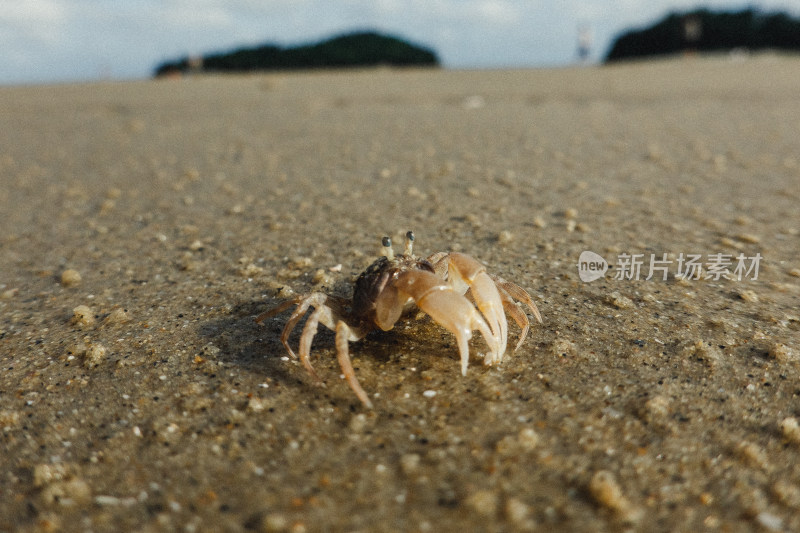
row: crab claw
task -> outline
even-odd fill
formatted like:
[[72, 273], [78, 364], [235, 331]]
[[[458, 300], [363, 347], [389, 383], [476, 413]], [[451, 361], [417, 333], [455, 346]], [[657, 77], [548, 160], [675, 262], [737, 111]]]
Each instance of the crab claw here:
[[386, 298], [379, 298], [375, 306], [379, 315], [383, 313], [390, 314], [389, 310], [383, 308], [394, 308], [399, 303], [411, 298], [421, 310], [430, 315], [432, 319], [452, 333], [456, 338], [460, 353], [462, 374], [466, 375], [469, 356], [468, 342], [472, 336], [472, 331], [479, 330], [489, 346], [493, 362], [500, 349], [498, 339], [474, 305], [455, 288], [431, 272], [418, 270], [400, 273], [392, 284], [393, 291], [386, 291]]
[[452, 252], [445, 257], [447, 268], [447, 277], [454, 289], [463, 294], [469, 290], [478, 308], [485, 319], [491, 330], [494, 341], [494, 347], [491, 352], [491, 357], [487, 357], [487, 364], [497, 363], [501, 361], [507, 346], [507, 322], [505, 315], [503, 301], [495, 283], [487, 273], [485, 267], [472, 257], [456, 252]]

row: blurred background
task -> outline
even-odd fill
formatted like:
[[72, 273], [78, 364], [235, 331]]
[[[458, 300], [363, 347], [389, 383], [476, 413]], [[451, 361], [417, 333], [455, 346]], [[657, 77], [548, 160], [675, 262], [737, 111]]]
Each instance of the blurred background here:
[[[271, 43], [284, 47], [315, 42], [346, 32], [370, 30], [402, 37], [433, 50], [444, 68], [508, 68], [547, 67], [599, 63], [607, 58], [616, 38], [625, 32], [653, 25], [671, 15], [702, 9], [733, 11], [751, 9], [800, 17], [800, 0], [765, 0], [750, 2], [710, 0], [701, 3], [677, 0], [567, 0], [556, 2], [521, 0], [125, 0], [110, 2], [89, 0], [4, 0], [0, 6], [0, 85], [120, 79], [149, 78], [157, 66], [167, 61]], [[683, 21], [689, 40], [698, 29], [695, 20]]]

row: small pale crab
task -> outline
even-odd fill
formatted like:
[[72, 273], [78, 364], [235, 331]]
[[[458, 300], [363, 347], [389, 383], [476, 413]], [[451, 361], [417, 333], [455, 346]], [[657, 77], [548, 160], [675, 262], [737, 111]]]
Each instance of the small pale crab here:
[[[507, 347], [507, 313], [519, 325], [521, 332], [515, 351], [523, 344], [529, 330], [529, 320], [516, 301], [525, 303], [540, 323], [541, 315], [529, 294], [519, 286], [487, 272], [484, 266], [471, 256], [457, 252], [437, 252], [424, 259], [413, 255], [414, 234], [410, 230], [406, 235], [404, 252], [395, 256], [389, 236], [382, 239], [383, 255], [369, 266], [356, 280], [352, 300], [318, 292], [297, 296], [259, 315], [255, 321], [259, 323], [296, 305], [282, 332], [281, 341], [290, 355], [297, 358], [288, 341], [292, 331], [310, 308], [314, 308], [305, 324], [299, 342], [299, 357], [304, 367], [318, 382], [323, 383], [309, 361], [311, 345], [320, 323], [335, 332], [335, 345], [341, 370], [350, 387], [365, 406], [371, 409], [372, 403], [356, 378], [350, 359], [348, 343], [360, 340], [369, 332], [378, 329], [389, 331], [400, 318], [421, 310], [455, 336], [460, 354], [462, 375], [466, 375], [469, 356], [468, 343], [474, 330], [479, 330], [490, 349], [483, 359], [486, 365], [501, 362]], [[466, 297], [468, 292], [473, 302]]]

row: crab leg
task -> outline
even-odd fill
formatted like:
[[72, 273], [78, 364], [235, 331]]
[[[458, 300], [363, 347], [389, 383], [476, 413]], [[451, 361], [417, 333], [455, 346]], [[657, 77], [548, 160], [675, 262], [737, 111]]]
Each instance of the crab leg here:
[[366, 407], [371, 409], [373, 406], [367, 395], [357, 380], [349, 355], [349, 348], [348, 344], [350, 340], [358, 340], [358, 336], [354, 335], [349, 326], [344, 321], [340, 321], [335, 325], [336, 336], [335, 340], [337, 352], [337, 356], [342, 372], [350, 387]]
[[[289, 344], [288, 340], [291, 333], [299, 321], [304, 316], [311, 304], [311, 298], [303, 299], [298, 298], [287, 302], [291, 304], [297, 303], [298, 307], [293, 311], [284, 328], [282, 331], [280, 339], [287, 351], [293, 358], [297, 359], [297, 356]], [[260, 322], [288, 307], [285, 303], [280, 306], [257, 317], [256, 321]]]
[[293, 305], [299, 306], [293, 311], [283, 329], [281, 335], [280, 339], [285, 348], [292, 358], [297, 359], [297, 355], [292, 349], [288, 342], [289, 337], [294, 328], [299, 320], [304, 316], [310, 305], [310, 300], [299, 297], [286, 301], [272, 309], [268, 310], [256, 317], [255, 322], [261, 324], [263, 321], [276, 315]]
[[279, 314], [285, 310], [293, 305], [296, 305], [303, 298], [294, 298], [283, 302], [277, 306], [262, 313], [255, 318], [255, 323], [261, 324], [265, 320]]
[[528, 293], [522, 288], [515, 284], [497, 276], [491, 276], [498, 287], [504, 289], [511, 297], [524, 303], [528, 306], [539, 323], [542, 323], [542, 318], [540, 312]]
[[306, 322], [300, 339], [299, 350], [300, 360], [305, 368], [318, 382], [323, 382], [314, 369], [310, 362], [310, 350], [313, 339], [317, 332], [318, 325], [325, 308], [321, 306], [316, 308], [311, 314]]
[[513, 318], [521, 330], [520, 337], [518, 342], [514, 349], [515, 353], [523, 343], [528, 333], [530, 327], [528, 318], [524, 312], [518, 307], [513, 299], [503, 287], [498, 286], [498, 291], [501, 297], [505, 311], [509, 315]]

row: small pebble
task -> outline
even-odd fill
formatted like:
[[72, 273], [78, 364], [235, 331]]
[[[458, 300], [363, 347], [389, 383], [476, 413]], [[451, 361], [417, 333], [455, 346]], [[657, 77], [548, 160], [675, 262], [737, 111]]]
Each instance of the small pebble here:
[[288, 519], [284, 515], [276, 513], [270, 513], [265, 516], [262, 521], [262, 530], [266, 532], [282, 532], [288, 530], [290, 523]]
[[412, 453], [410, 454], [404, 454], [400, 459], [401, 470], [402, 470], [404, 474], [409, 475], [414, 473], [418, 471], [421, 459], [420, 455]]
[[[256, 265], [253, 263], [249, 263], [237, 271], [241, 277], [250, 278], [256, 277], [264, 273], [264, 268]], [[297, 274], [299, 275], [294, 277], [299, 277], [300, 273]]]
[[94, 501], [97, 505], [102, 506], [110, 506], [119, 505], [121, 501], [120, 499], [114, 496], [108, 495], [99, 495], [94, 497]]
[[286, 285], [280, 287], [275, 296], [280, 299], [287, 299], [293, 297], [295, 294], [294, 290], [290, 287]]
[[432, 398], [436, 396], [437, 395], [437, 391], [433, 390], [427, 390], [423, 392], [423, 396], [426, 398]]
[[296, 270], [288, 268], [284, 268], [277, 271], [276, 276], [281, 279], [286, 279], [286, 280], [299, 278], [304, 273], [300, 270]]
[[525, 428], [520, 431], [518, 437], [518, 441], [521, 448], [527, 451], [533, 450], [537, 446], [539, 442], [539, 437], [537, 433], [531, 428]]
[[642, 511], [633, 506], [631, 502], [627, 499], [612, 473], [608, 471], [601, 470], [595, 473], [592, 477], [589, 484], [589, 492], [598, 504], [609, 509], [619, 516], [623, 520], [632, 522], [637, 520], [642, 516]]
[[792, 360], [795, 356], [794, 351], [790, 347], [785, 344], [781, 343], [775, 343], [770, 346], [768, 353], [770, 357], [775, 360], [779, 362], [786, 362]]
[[771, 486], [772, 494], [777, 498], [780, 503], [789, 507], [797, 509], [800, 508], [800, 488], [794, 484], [784, 480], [778, 480]]
[[92, 309], [85, 305], [79, 305], [73, 309], [73, 316], [70, 321], [70, 323], [80, 328], [85, 328], [94, 325], [96, 320]]
[[334, 281], [334, 277], [329, 274], [329, 273], [322, 269], [317, 269], [312, 279], [312, 283], [316, 285], [326, 286], [330, 286]]
[[502, 230], [499, 234], [497, 239], [500, 244], [506, 244], [510, 243], [513, 239], [513, 235], [510, 231], [506, 230]]
[[253, 397], [248, 400], [247, 409], [249, 411], [256, 413], [264, 411], [267, 407], [266, 403], [261, 398]]
[[644, 418], [648, 423], [657, 424], [663, 423], [669, 416], [670, 412], [670, 402], [668, 398], [662, 395], [656, 395], [645, 402], [644, 409]]
[[783, 520], [778, 516], [770, 512], [762, 511], [756, 515], [756, 522], [763, 527], [768, 530], [773, 531], [779, 531], [783, 529]]
[[614, 307], [618, 309], [629, 309], [634, 307], [634, 304], [632, 300], [625, 296], [620, 294], [618, 291], [614, 291], [606, 297], [606, 302]]
[[7, 289], [3, 291], [0, 294], [0, 299], [6, 300], [14, 297], [18, 294], [19, 290], [18, 288], [15, 288], [11, 289]]
[[84, 341], [76, 341], [68, 346], [66, 351], [68, 360], [72, 360], [76, 357], [82, 357], [86, 352], [88, 348]]
[[723, 154], [717, 154], [713, 156], [713, 160], [714, 170], [719, 173], [725, 172], [727, 168], [727, 157]]
[[716, 369], [719, 363], [724, 360], [724, 356], [722, 352], [717, 346], [712, 343], [698, 340], [693, 343], [687, 344], [683, 350], [683, 356], [690, 359], [694, 358], [702, 362], [712, 371]]
[[501, 455], [516, 455], [522, 452], [527, 452], [535, 449], [539, 442], [539, 435], [531, 428], [523, 428], [516, 437], [510, 435], [505, 437], [498, 442], [495, 447], [496, 451]]
[[180, 259], [176, 263], [179, 269], [183, 271], [191, 271], [196, 269], [198, 264], [194, 259], [191, 252], [185, 251]]
[[735, 240], [728, 237], [722, 237], [720, 240], [720, 244], [727, 247], [737, 249], [742, 249], [743, 245], [739, 242]]
[[350, 420], [348, 426], [350, 430], [354, 433], [359, 433], [363, 432], [366, 427], [367, 423], [367, 416], [362, 413], [353, 416]]
[[18, 425], [20, 418], [19, 412], [11, 410], [2, 410], [0, 413], [0, 430], [10, 428]]
[[476, 214], [472, 213], [469, 213], [465, 215], [465, 220], [469, 223], [474, 227], [479, 229], [482, 225], [481, 219]]
[[739, 298], [744, 301], [751, 303], [755, 303], [759, 301], [757, 294], [754, 291], [747, 289], [743, 290], [740, 290], [738, 293]]
[[735, 236], [737, 239], [743, 242], [754, 244], [758, 244], [760, 241], [760, 237], [752, 234], [746, 233], [741, 233]]
[[564, 338], [556, 338], [551, 345], [551, 351], [554, 356], [561, 357], [565, 357], [572, 356], [576, 354], [576, 346], [573, 342], [568, 339]]
[[518, 525], [523, 524], [528, 518], [530, 514], [530, 507], [519, 499], [511, 497], [507, 501], [505, 507], [505, 514], [509, 521]]
[[407, 195], [411, 197], [415, 198], [419, 200], [425, 200], [427, 197], [427, 195], [421, 191], [421, 190], [414, 186], [411, 186], [407, 191]]
[[489, 490], [478, 490], [469, 496], [466, 501], [469, 506], [479, 514], [488, 517], [492, 517], [497, 513], [498, 499], [496, 494]]
[[754, 443], [743, 441], [738, 446], [737, 450], [741, 458], [752, 467], [756, 467], [764, 470], [768, 470], [770, 466], [766, 451], [760, 446]]
[[67, 478], [70, 474], [70, 468], [67, 464], [58, 462], [60, 463], [44, 463], [36, 465], [33, 469], [33, 479], [34, 487], [40, 488], [57, 481], [60, 481]]
[[105, 215], [111, 212], [116, 206], [116, 202], [112, 199], [104, 199], [100, 206], [99, 213], [101, 215]]
[[122, 324], [130, 322], [131, 318], [130, 313], [125, 309], [120, 308], [116, 308], [106, 317], [103, 323], [106, 325]]
[[82, 279], [80, 273], [77, 271], [72, 269], [68, 269], [62, 272], [60, 282], [65, 287], [72, 287], [76, 286], [81, 283]]
[[61, 481], [47, 485], [41, 492], [40, 497], [45, 504], [51, 505], [56, 503], [63, 507], [82, 506], [91, 502], [91, 490], [88, 484], [80, 478], [73, 478], [66, 481]]
[[289, 267], [293, 269], [301, 269], [310, 267], [313, 265], [313, 261], [310, 257], [298, 256], [290, 259], [289, 263]]
[[101, 344], [92, 344], [86, 351], [83, 356], [83, 366], [89, 368], [94, 368], [105, 362], [107, 349]]
[[735, 492], [737, 496], [738, 506], [741, 511], [742, 515], [748, 518], [753, 519], [767, 508], [769, 504], [766, 494], [759, 488], [750, 486], [740, 486], [735, 488]]
[[516, 440], [511, 436], [506, 436], [498, 442], [495, 446], [495, 450], [501, 455], [511, 455], [515, 450], [517, 446]]
[[209, 342], [202, 347], [200, 351], [200, 355], [207, 358], [213, 358], [217, 356], [221, 351], [221, 349], [213, 344], [214, 343]]
[[662, 160], [664, 156], [663, 152], [660, 146], [656, 143], [652, 142], [648, 144], [647, 151], [647, 158], [652, 161], [656, 162]]
[[800, 425], [796, 417], [787, 417], [780, 422], [779, 427], [784, 439], [794, 444], [800, 444]]
[[469, 110], [478, 109], [484, 107], [486, 104], [485, 100], [482, 96], [478, 95], [473, 95], [465, 98], [462, 102], [462, 107]]

